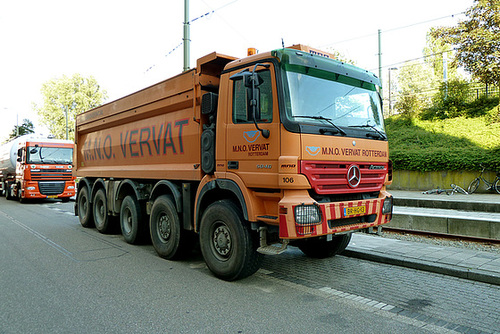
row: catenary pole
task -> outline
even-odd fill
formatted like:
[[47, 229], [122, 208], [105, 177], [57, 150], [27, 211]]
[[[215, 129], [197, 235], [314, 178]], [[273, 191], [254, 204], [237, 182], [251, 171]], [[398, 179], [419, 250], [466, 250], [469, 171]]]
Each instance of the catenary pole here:
[[378, 29], [378, 54], [379, 72], [379, 78], [381, 83], [380, 92], [380, 94], [383, 102], [383, 95], [382, 72], [382, 60], [381, 41], [381, 31], [382, 30]]
[[184, 0], [184, 31], [183, 38], [184, 56], [184, 60], [183, 71], [185, 71], [189, 70], [190, 66], [189, 62], [190, 58], [190, 35], [189, 14], [189, 0]]

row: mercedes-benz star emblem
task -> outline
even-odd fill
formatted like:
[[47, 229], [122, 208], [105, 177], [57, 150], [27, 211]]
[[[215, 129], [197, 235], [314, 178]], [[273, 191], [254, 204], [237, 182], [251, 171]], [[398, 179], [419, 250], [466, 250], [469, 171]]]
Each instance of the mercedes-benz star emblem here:
[[358, 186], [361, 180], [361, 173], [359, 167], [356, 165], [351, 165], [348, 170], [347, 173], [347, 180], [350, 187], [354, 188]]

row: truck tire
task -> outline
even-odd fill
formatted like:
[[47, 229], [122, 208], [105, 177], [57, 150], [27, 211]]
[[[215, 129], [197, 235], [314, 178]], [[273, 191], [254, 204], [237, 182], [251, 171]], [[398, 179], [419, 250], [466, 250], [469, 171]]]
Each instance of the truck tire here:
[[348, 234], [333, 236], [333, 240], [329, 241], [324, 237], [320, 238], [312, 238], [301, 240], [298, 245], [299, 249], [306, 255], [313, 258], [325, 258], [333, 256], [340, 253], [345, 250], [351, 239], [352, 233]]
[[13, 199], [11, 191], [12, 191], [11, 189], [11, 185], [8, 181], [7, 184], [6, 182], [7, 186], [5, 190], [6, 198], [7, 200], [11, 200]]
[[101, 188], [95, 193], [94, 198], [92, 204], [92, 212], [96, 229], [101, 233], [109, 233], [112, 229], [112, 225], [111, 218], [108, 214], [107, 201], [105, 190]]
[[153, 245], [158, 255], [163, 258], [172, 260], [181, 257], [184, 249], [183, 244], [186, 242], [182, 227], [181, 226], [181, 222], [172, 198], [166, 195], [163, 195], [156, 198], [152, 207], [149, 221], [150, 227], [150, 234]]
[[17, 200], [21, 203], [26, 203], [27, 198], [23, 198], [22, 194], [21, 185], [19, 182], [17, 185]]
[[89, 228], [94, 226], [94, 223], [92, 213], [92, 207], [90, 201], [89, 192], [87, 187], [82, 187], [78, 192], [78, 196], [77, 200], [78, 206], [78, 215], [80, 223], [83, 227]]
[[123, 237], [127, 243], [132, 244], [138, 244], [143, 242], [145, 234], [145, 224], [141, 224], [142, 212], [141, 208], [138, 202], [135, 197], [131, 196], [126, 196], [122, 202], [120, 212], [120, 225]]
[[257, 253], [257, 240], [252, 234], [248, 224], [245, 222], [240, 209], [231, 201], [227, 200], [220, 200], [210, 205], [206, 210], [201, 218], [200, 235], [200, 245], [203, 256], [208, 267], [216, 277], [229, 281], [241, 279], [251, 275], [259, 269], [264, 255]]

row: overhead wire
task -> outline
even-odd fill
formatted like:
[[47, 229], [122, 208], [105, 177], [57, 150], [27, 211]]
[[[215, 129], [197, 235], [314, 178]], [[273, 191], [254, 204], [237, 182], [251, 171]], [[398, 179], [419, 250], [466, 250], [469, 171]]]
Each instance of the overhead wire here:
[[[215, 9], [213, 9], [195, 18], [188, 21], [188, 25], [200, 19], [208, 17], [212, 14], [213, 14], [222, 9], [240, 0], [234, 0], [232, 1], [227, 3]], [[167, 53], [163, 57], [167, 57], [170, 55], [178, 49], [185, 43], [182, 41]], [[145, 73], [149, 72], [151, 70], [155, 67], [156, 67], [156, 64], [154, 64], [147, 69], [146, 69]], [[206, 5], [210, 8], [210, 7], [206, 2], [202, 0], [205, 4]], [[235, 31], [237, 30], [232, 27]], [[229, 25], [226, 21], [225, 23]]]
[[[462, 15], [465, 14], [465, 10], [464, 12], [457, 13], [437, 18], [419, 22], [404, 26], [397, 27], [384, 30], [381, 30], [382, 33], [386, 32], [390, 32], [398, 30], [404, 29], [418, 25], [427, 23], [440, 20], [447, 18], [452, 18], [458, 15]], [[323, 47], [327, 47], [343, 43], [374, 36], [378, 35], [378, 31], [377, 33], [373, 33], [361, 36], [351, 38], [327, 44], [322, 46]]]

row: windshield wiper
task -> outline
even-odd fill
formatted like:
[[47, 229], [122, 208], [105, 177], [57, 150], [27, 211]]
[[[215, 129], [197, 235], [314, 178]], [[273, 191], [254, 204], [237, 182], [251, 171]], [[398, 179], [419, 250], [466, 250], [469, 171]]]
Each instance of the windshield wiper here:
[[367, 125], [352, 125], [348, 127], [368, 128], [370, 128], [376, 132], [378, 134], [367, 133], [366, 135], [367, 137], [371, 137], [377, 139], [387, 139], [387, 137], [384, 133], [379, 130], [374, 126], [369, 124], [365, 124]]
[[334, 127], [337, 131], [332, 131], [332, 129], [328, 129], [322, 128], [320, 130], [321, 133], [330, 132], [331, 132], [334, 134], [339, 133], [345, 136], [346, 135], [345, 131], [344, 131], [333, 122], [332, 119], [321, 116], [314, 116], [301, 115], [297, 116], [292, 116], [295, 118], [302, 118], [317, 119], [326, 121]]

